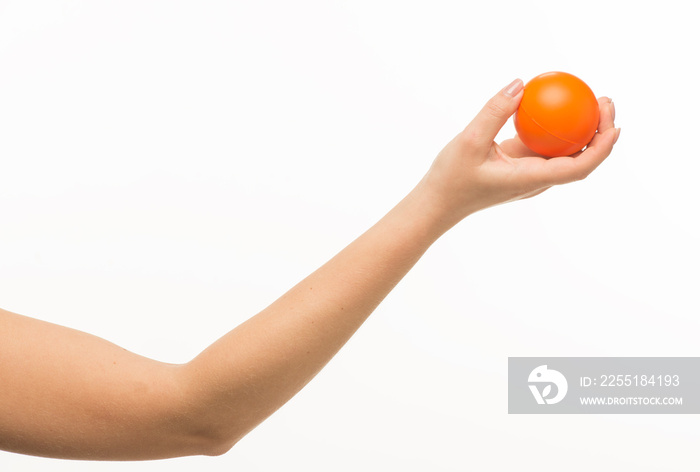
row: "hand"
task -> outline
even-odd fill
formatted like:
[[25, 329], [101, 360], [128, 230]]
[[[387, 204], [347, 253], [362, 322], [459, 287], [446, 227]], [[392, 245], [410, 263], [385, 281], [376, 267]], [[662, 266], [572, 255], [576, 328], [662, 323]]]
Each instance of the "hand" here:
[[463, 131], [447, 144], [434, 161], [430, 169], [417, 188], [427, 191], [429, 197], [447, 223], [452, 226], [468, 215], [485, 208], [507, 202], [532, 197], [556, 185], [584, 179], [610, 154], [620, 132], [614, 125], [614, 107], [611, 100], [605, 97], [599, 98], [600, 118], [597, 132], [585, 150], [571, 156], [548, 158], [537, 154], [527, 148], [517, 136], [498, 145], [494, 140], [500, 129], [516, 111], [523, 94], [523, 83], [518, 79], [494, 96]]

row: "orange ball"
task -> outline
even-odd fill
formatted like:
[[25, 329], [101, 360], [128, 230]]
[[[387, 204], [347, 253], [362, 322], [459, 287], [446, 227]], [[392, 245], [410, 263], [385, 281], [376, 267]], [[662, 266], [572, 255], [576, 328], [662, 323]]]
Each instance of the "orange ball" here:
[[599, 121], [599, 108], [597, 99], [588, 85], [576, 76], [563, 72], [549, 72], [536, 76], [525, 85], [522, 100], [514, 117], [515, 128], [522, 142], [529, 148], [539, 154], [550, 157], [570, 155], [579, 151], [591, 141], [597, 129]]

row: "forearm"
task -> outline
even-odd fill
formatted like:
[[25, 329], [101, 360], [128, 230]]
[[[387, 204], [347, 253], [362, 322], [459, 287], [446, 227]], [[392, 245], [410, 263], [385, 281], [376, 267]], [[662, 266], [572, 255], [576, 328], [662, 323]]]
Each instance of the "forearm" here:
[[166, 364], [139, 356], [102, 339], [76, 330], [0, 310], [0, 378], [5, 386], [0, 391], [0, 449], [35, 455], [75, 459], [114, 460], [154, 459], [177, 456], [223, 452], [287, 401], [318, 373], [442, 232], [443, 225], [423, 192], [414, 191], [378, 222], [345, 249], [257, 315], [225, 335], [189, 363], [182, 365]]
[[446, 230], [438, 212], [432, 207], [427, 195], [418, 187], [377, 223], [325, 264], [294, 287], [267, 308], [224, 336], [188, 364], [190, 382], [197, 386], [202, 397], [202, 417], [220, 437], [224, 447], [229, 447], [287, 401], [318, 373], [346, 342], [437, 238]]
[[318, 373], [447, 227], [420, 184], [382, 219], [350, 245], [260, 313], [231, 331], [186, 365], [171, 365], [144, 358], [90, 334], [0, 310], [0, 377], [8, 387], [0, 392], [0, 449], [30, 454], [77, 459], [136, 460], [223, 452], [292, 397]]

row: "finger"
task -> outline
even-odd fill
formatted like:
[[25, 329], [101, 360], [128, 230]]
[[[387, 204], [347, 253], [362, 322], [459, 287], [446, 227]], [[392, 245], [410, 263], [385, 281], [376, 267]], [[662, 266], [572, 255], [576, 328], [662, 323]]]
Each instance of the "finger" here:
[[612, 128], [614, 129], [614, 120], [615, 110], [611, 99], [604, 97], [599, 98], [600, 110], [600, 117], [598, 129], [588, 146], [589, 147], [594, 146], [599, 139], [601, 134]]
[[614, 127], [614, 106], [611, 99], [607, 97], [600, 97], [598, 100], [600, 112], [600, 117], [598, 129], [598, 133], [603, 133], [609, 129]]
[[543, 182], [551, 185], [562, 184], [584, 179], [608, 157], [616, 140], [619, 135], [619, 129], [613, 128], [608, 128], [605, 132], [599, 133], [591, 143], [585, 150], [575, 157], [559, 157], [547, 160], [542, 163], [537, 170], [537, 175], [532, 178], [541, 178]]
[[507, 121], [516, 111], [522, 97], [522, 92], [524, 86], [522, 80], [517, 79], [501, 90], [498, 94], [491, 98], [478, 114], [468, 125], [463, 132], [466, 138], [476, 145], [489, 146], [493, 141], [500, 130]]

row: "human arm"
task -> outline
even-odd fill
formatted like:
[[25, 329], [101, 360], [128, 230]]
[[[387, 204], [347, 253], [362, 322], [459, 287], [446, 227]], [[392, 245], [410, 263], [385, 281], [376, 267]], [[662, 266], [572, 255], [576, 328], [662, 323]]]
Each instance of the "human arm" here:
[[467, 127], [439, 153], [428, 172], [415, 188], [379, 221], [338, 254], [258, 314], [223, 336], [186, 365], [170, 365], [143, 358], [88, 334], [0, 311], [0, 377], [6, 387], [0, 393], [0, 448], [19, 452], [67, 458], [132, 460], [225, 452], [308, 383], [344, 344], [436, 239], [468, 215], [490, 206], [534, 195], [552, 186], [584, 178], [607, 157], [616, 138], [610, 102], [602, 98], [599, 131], [587, 149], [575, 157], [548, 159], [529, 155], [517, 138], [498, 145], [492, 140], [517, 107], [522, 94], [521, 81], [497, 94]]

